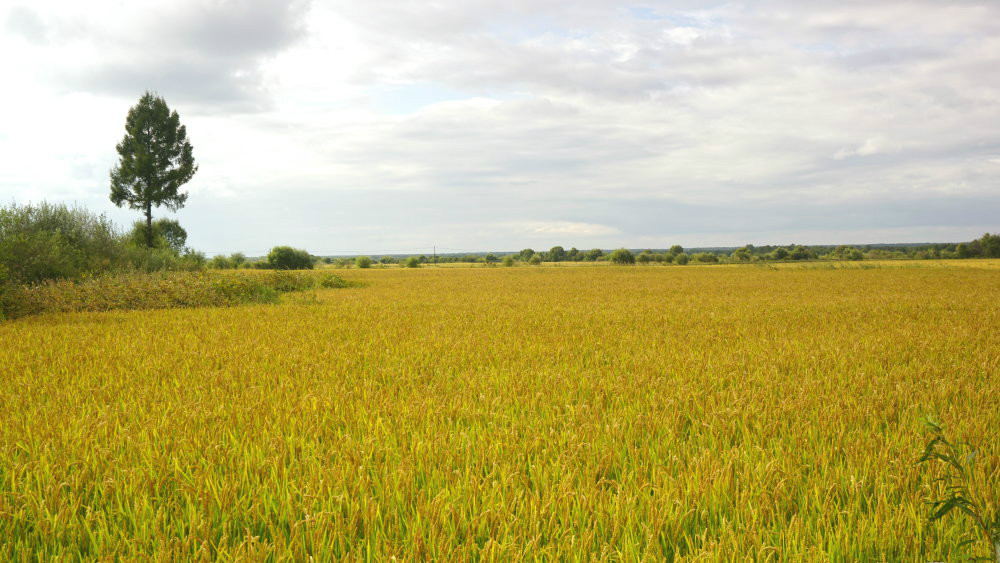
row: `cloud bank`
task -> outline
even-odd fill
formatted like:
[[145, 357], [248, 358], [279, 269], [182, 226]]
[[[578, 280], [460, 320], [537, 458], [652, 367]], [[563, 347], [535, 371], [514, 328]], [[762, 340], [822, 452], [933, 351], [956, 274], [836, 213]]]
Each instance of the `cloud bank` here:
[[51, 2], [16, 4], [0, 14], [5, 31], [0, 47], [22, 55], [0, 65], [21, 87], [3, 95], [0, 148], [15, 157], [0, 165], [1, 199], [74, 199], [129, 220], [107, 203], [107, 173], [128, 107], [147, 89], [162, 93], [186, 122], [202, 170], [190, 185], [189, 206], [179, 214], [195, 245], [210, 251], [255, 252], [288, 242], [319, 252], [446, 246], [474, 250], [516, 249], [522, 246], [633, 246], [963, 240], [1000, 229], [1000, 132], [1000, 5], [992, 2], [863, 1], [645, 2], [631, 5], [599, 0], [577, 2], [287, 2], [247, 1], [173, 2], [135, 8]]

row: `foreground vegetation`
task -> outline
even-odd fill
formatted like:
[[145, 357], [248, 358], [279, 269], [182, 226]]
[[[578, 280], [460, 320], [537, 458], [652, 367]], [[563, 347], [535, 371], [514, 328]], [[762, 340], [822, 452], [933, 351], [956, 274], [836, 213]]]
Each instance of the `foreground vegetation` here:
[[368, 285], [352, 291], [317, 291], [316, 299], [260, 306], [42, 315], [0, 325], [0, 560], [64, 557], [294, 559], [565, 559], [952, 560], [988, 553], [962, 543], [977, 530], [959, 517], [929, 522], [927, 500], [936, 498], [933, 467], [915, 464], [925, 442], [921, 420], [928, 413], [947, 424], [950, 437], [978, 445], [977, 488], [993, 504], [1000, 495], [998, 376], [1000, 369], [1000, 287], [995, 269], [940, 267], [823, 269], [731, 267], [641, 268], [354, 269], [348, 276]]

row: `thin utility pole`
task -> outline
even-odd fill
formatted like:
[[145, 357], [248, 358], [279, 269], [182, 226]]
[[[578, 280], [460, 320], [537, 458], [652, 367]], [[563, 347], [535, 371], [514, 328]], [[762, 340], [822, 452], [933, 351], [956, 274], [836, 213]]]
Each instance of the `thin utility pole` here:
[[433, 248], [433, 261], [435, 265], [437, 264], [436, 247], [436, 245], [434, 245]]

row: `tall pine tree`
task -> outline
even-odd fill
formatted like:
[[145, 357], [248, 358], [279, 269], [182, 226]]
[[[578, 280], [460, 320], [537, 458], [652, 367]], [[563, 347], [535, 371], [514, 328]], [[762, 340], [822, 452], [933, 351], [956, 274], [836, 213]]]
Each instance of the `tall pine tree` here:
[[183, 207], [188, 195], [179, 192], [179, 188], [193, 177], [198, 168], [193, 159], [191, 144], [187, 140], [186, 129], [180, 122], [176, 111], [171, 112], [164, 99], [147, 91], [135, 106], [129, 109], [125, 126], [126, 134], [116, 148], [120, 158], [118, 165], [110, 171], [111, 187], [110, 200], [120, 208], [127, 204], [129, 208], [143, 211], [146, 222], [146, 244], [151, 248], [154, 243], [152, 217], [152, 208], [162, 206], [174, 211]]

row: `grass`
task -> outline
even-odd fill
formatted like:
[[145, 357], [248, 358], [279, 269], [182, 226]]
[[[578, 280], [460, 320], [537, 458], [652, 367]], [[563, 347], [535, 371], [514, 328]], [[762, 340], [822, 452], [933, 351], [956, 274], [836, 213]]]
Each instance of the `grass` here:
[[979, 446], [978, 468], [990, 475], [1000, 471], [1000, 409], [996, 408], [1000, 367], [1000, 284], [995, 269], [957, 267], [822, 269], [686, 266], [682, 267], [372, 269], [343, 271], [343, 277], [367, 284], [352, 291], [315, 290], [315, 300], [259, 306], [44, 315], [0, 323], [0, 560], [102, 558], [200, 559], [505, 560], [954, 560], [968, 553], [969, 524], [958, 517], [929, 522], [926, 504], [935, 484], [913, 462], [924, 441], [920, 420], [927, 414], [948, 422], [949, 434]]

